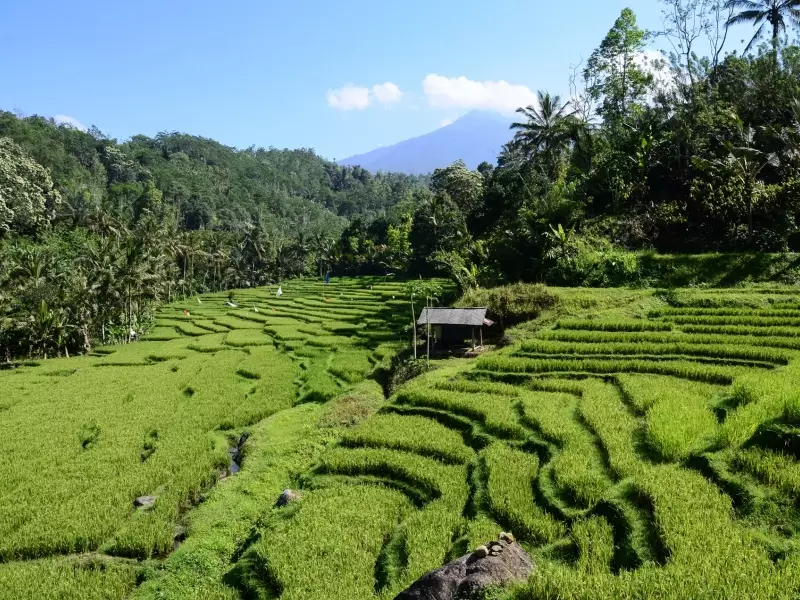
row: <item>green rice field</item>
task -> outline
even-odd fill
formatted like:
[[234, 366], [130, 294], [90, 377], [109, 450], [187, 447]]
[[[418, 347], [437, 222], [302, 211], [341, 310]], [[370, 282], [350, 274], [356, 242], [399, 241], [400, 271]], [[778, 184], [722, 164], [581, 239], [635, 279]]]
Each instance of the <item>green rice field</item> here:
[[[536, 570], [528, 581], [490, 596], [507, 600], [625, 598], [797, 599], [800, 593], [800, 292], [788, 287], [670, 290], [552, 289], [558, 301], [538, 318], [507, 331], [512, 343], [474, 358], [433, 360], [432, 370], [394, 389], [387, 384], [393, 356], [409, 348], [411, 312], [401, 283], [356, 278], [334, 280], [328, 287], [310, 279], [287, 282], [278, 298], [275, 287], [235, 291], [233, 307], [225, 294], [203, 296], [160, 308], [155, 325], [139, 343], [100, 348], [88, 356], [23, 363], [0, 377], [0, 598], [119, 599], [391, 599], [421, 575], [509, 530], [535, 558]], [[274, 504], [285, 487], [300, 492], [300, 499], [280, 508]], [[152, 506], [136, 507], [140, 496], [154, 496]]]

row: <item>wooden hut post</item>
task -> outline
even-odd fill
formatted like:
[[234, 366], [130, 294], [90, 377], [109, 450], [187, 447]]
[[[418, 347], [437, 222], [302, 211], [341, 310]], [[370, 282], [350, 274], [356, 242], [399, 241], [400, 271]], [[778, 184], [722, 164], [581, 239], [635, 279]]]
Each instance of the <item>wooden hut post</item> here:
[[416, 317], [414, 307], [414, 295], [412, 290], [411, 295], [412, 323], [413, 343], [414, 360], [418, 359], [417, 358], [417, 330]]
[[430, 298], [426, 298], [426, 303], [429, 307], [426, 311], [426, 318], [427, 332], [426, 336], [427, 350], [427, 360], [429, 364], [431, 347], [430, 337], [431, 333], [430, 324], [430, 307], [432, 307], [432, 301]]
[[475, 343], [475, 336], [474, 325], [471, 329], [472, 337], [472, 350], [474, 351], [476, 346]]
[[480, 347], [483, 348], [483, 343], [482, 330], [482, 326], [479, 331], [480, 331]]

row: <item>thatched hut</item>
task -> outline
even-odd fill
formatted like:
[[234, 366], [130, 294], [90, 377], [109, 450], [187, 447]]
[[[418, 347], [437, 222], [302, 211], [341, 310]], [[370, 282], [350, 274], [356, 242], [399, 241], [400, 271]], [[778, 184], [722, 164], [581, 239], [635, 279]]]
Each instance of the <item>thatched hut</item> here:
[[442, 349], [456, 347], [463, 347], [470, 342], [473, 350], [478, 346], [483, 346], [484, 335], [495, 323], [486, 318], [487, 307], [456, 308], [440, 307], [433, 308], [423, 308], [416, 325], [426, 327], [430, 326], [431, 340], [435, 348]]

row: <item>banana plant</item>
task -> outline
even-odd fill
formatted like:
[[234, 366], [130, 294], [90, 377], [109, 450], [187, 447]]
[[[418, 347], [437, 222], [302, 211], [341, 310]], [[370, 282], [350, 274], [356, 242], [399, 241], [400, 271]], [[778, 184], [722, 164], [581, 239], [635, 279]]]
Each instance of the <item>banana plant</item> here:
[[568, 247], [574, 233], [576, 224], [574, 224], [567, 231], [560, 222], [556, 228], [549, 224], [550, 231], [545, 231], [545, 237], [549, 243], [550, 247], [544, 255], [549, 259], [556, 259], [563, 256], [567, 253]]

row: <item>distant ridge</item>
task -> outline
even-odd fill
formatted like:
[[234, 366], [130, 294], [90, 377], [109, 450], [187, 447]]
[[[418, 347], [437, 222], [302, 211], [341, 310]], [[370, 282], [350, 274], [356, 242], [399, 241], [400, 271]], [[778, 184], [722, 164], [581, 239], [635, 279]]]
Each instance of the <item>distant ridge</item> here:
[[513, 133], [509, 128], [512, 120], [494, 113], [473, 111], [446, 126], [424, 135], [338, 161], [340, 165], [352, 166], [358, 165], [371, 172], [388, 171], [419, 175], [431, 173], [437, 168], [444, 167], [459, 159], [463, 159], [469, 168], [474, 169], [482, 162], [486, 161], [494, 165], [501, 148], [513, 137]]

